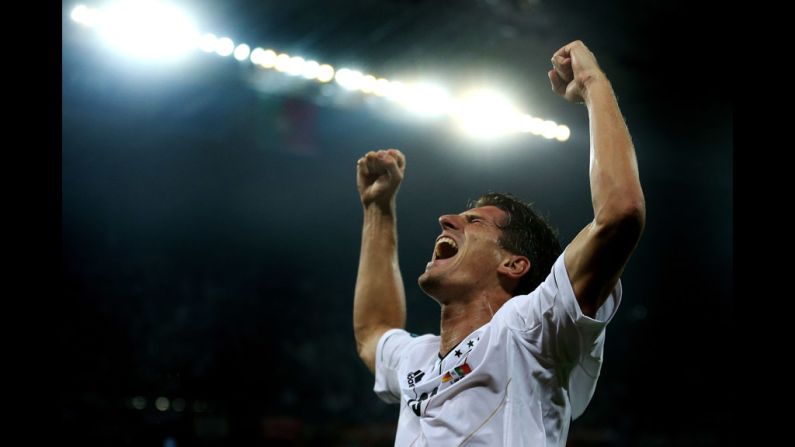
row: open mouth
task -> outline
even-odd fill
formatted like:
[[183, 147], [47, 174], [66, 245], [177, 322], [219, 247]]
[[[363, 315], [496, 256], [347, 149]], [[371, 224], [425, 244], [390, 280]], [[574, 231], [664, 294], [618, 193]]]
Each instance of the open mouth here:
[[458, 250], [458, 246], [456, 242], [451, 237], [443, 236], [437, 240], [435, 247], [434, 254], [434, 260], [439, 260], [448, 259], [453, 257], [457, 254]]

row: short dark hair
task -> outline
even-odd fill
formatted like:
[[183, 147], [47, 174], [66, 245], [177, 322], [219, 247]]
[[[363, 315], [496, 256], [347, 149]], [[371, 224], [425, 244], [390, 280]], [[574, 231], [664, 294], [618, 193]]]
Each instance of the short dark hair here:
[[525, 203], [513, 195], [502, 193], [489, 192], [470, 202], [468, 206], [472, 208], [487, 206], [495, 206], [508, 214], [507, 221], [499, 226], [503, 233], [499, 240], [501, 247], [515, 254], [525, 256], [531, 261], [530, 271], [522, 277], [512, 293], [516, 295], [530, 294], [548, 276], [554, 263], [562, 252], [557, 231], [550, 227], [546, 221], [534, 211], [531, 204]]

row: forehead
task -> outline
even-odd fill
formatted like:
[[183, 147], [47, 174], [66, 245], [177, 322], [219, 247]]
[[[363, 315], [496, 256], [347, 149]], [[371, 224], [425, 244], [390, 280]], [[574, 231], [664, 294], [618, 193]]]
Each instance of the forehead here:
[[507, 219], [508, 215], [504, 210], [492, 205], [480, 207], [470, 209], [461, 213], [462, 216], [472, 215], [484, 218], [498, 225], [503, 225]]

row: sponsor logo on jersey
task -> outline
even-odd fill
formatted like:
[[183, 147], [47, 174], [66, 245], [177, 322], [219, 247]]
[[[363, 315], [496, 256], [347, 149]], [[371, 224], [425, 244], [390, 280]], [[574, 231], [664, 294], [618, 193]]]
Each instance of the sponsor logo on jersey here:
[[407, 376], [407, 380], [409, 388], [410, 387], [414, 387], [416, 383], [420, 382], [424, 376], [424, 372], [420, 371], [422, 370], [417, 370], [417, 371], [409, 373]]

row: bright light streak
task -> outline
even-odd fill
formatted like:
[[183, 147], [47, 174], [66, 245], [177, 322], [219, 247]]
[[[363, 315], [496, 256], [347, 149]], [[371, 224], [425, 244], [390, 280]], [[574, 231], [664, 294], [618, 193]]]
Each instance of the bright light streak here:
[[258, 57], [258, 65], [264, 68], [274, 68], [277, 58], [276, 52], [270, 49], [265, 49], [267, 50], [262, 51]]
[[548, 120], [543, 122], [542, 131], [541, 135], [547, 139], [552, 139], [556, 137], [558, 129], [557, 130], [558, 126], [556, 122]]
[[214, 52], [217, 44], [218, 38], [214, 34], [208, 33], [201, 36], [199, 40], [198, 46], [200, 50], [209, 53]]
[[251, 63], [255, 65], [259, 65], [261, 62], [264, 56], [264, 51], [262, 48], [258, 47], [251, 51], [250, 58]]
[[275, 65], [275, 69], [280, 72], [285, 72], [289, 69], [290, 65], [290, 61], [291, 57], [285, 53], [280, 53], [276, 58]]
[[88, 10], [86, 6], [81, 4], [73, 8], [69, 17], [74, 21], [78, 23], [82, 23], [85, 17]]
[[222, 37], [216, 41], [215, 50], [216, 53], [221, 56], [226, 57], [232, 54], [235, 47], [234, 42], [230, 38], [226, 37]]
[[570, 136], [570, 128], [564, 125], [559, 125], [557, 128], [557, 132], [555, 138], [562, 142], [568, 140]]
[[334, 79], [335, 73], [334, 69], [331, 65], [323, 64], [319, 66], [319, 71], [317, 76], [317, 80], [324, 83], [329, 82]]
[[[97, 25], [100, 35], [112, 46], [124, 52], [140, 58], [155, 59], [176, 58], [195, 48], [198, 37], [198, 33], [192, 20], [181, 10], [173, 6], [151, 0], [126, 0], [111, 4], [101, 14], [101, 20], [97, 20]], [[90, 10], [85, 10], [80, 14], [84, 23], [92, 22]]]
[[406, 95], [406, 91], [407, 87], [402, 82], [398, 81], [389, 81], [389, 82], [385, 89], [385, 97], [393, 101], [399, 102]]
[[241, 61], [246, 60], [248, 57], [250, 53], [250, 47], [246, 44], [240, 44], [235, 48], [234, 52], [234, 56], [236, 60]]
[[544, 121], [539, 118], [530, 116], [531, 115], [523, 114], [518, 117], [517, 124], [518, 130], [521, 132], [531, 133], [535, 135], [541, 135], [543, 131], [543, 125]]
[[175, 58], [197, 48], [206, 53], [214, 52], [224, 57], [234, 54], [235, 59], [242, 61], [249, 58], [252, 63], [263, 68], [272, 68], [292, 76], [299, 76], [325, 83], [335, 80], [343, 89], [378, 95], [399, 103], [417, 114], [428, 117], [451, 114], [461, 128], [470, 134], [480, 137], [497, 136], [514, 131], [532, 134], [563, 142], [570, 138], [572, 132], [567, 126], [521, 113], [504, 97], [494, 92], [480, 91], [468, 95], [455, 102], [445, 89], [438, 85], [426, 83], [405, 84], [345, 68], [338, 70], [328, 64], [324, 64], [268, 49], [256, 48], [252, 51], [247, 44], [236, 45], [229, 37], [220, 38], [210, 33], [199, 35], [193, 22], [182, 10], [158, 0], [120, 0], [103, 9], [94, 9], [81, 4], [71, 9], [70, 18], [81, 25], [97, 28], [101, 36], [114, 46], [138, 57], [150, 59]]
[[480, 138], [498, 137], [516, 131], [516, 123], [521, 116], [515, 106], [502, 95], [496, 92], [485, 90], [477, 90], [463, 96], [452, 112], [460, 128], [469, 135]]
[[360, 89], [363, 83], [363, 79], [364, 75], [360, 71], [344, 68], [337, 71], [335, 78], [336, 82], [345, 89], [353, 91]]
[[376, 80], [375, 85], [373, 89], [374, 93], [379, 96], [385, 96], [389, 93], [390, 83], [387, 79], [380, 78]]
[[70, 14], [72, 20], [85, 26], [94, 27], [98, 25], [103, 20], [103, 14], [100, 10], [89, 8], [84, 5], [79, 5], [74, 8]]
[[315, 79], [319, 75], [320, 65], [317, 61], [311, 60], [305, 63], [302, 70], [301, 74], [304, 78], [309, 79]]
[[295, 76], [301, 75], [303, 72], [305, 61], [302, 57], [295, 56], [291, 57], [287, 64], [286, 72], [288, 75]]
[[427, 83], [416, 83], [403, 87], [398, 99], [406, 108], [419, 115], [427, 117], [435, 117], [443, 115], [450, 112], [452, 104], [452, 100], [446, 90], [439, 85]]
[[377, 81], [374, 76], [368, 74], [368, 75], [363, 76], [360, 88], [362, 92], [367, 93], [374, 93]]

